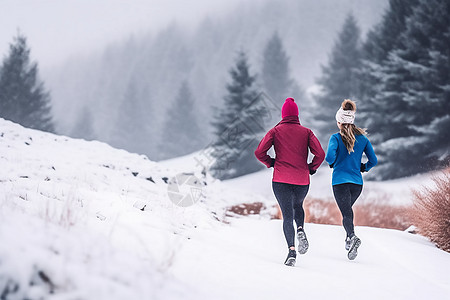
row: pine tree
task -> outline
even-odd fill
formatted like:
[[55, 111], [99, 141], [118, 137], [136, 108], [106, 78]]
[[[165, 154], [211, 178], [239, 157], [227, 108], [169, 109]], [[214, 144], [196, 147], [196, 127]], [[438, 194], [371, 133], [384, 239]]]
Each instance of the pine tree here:
[[[360, 101], [358, 108], [358, 117], [370, 131], [372, 143], [377, 144], [383, 140], [382, 134], [388, 129], [383, 126], [384, 118], [381, 112], [382, 108], [376, 97], [383, 88], [382, 81], [384, 77], [383, 66], [385, 65], [392, 50], [400, 47], [401, 43], [400, 37], [406, 29], [406, 20], [412, 13], [414, 8], [418, 2], [417, 0], [389, 0], [389, 6], [384, 15], [381, 22], [368, 32], [366, 40], [363, 45], [362, 50], [362, 62], [360, 70], [358, 71], [359, 85], [359, 93], [358, 97]], [[390, 128], [389, 132], [395, 131], [395, 128]]]
[[[299, 118], [301, 123], [305, 123], [309, 124], [314, 123], [314, 111], [315, 109], [313, 101], [310, 96], [309, 96], [301, 85], [296, 82], [298, 81], [293, 80], [291, 90], [289, 93], [290, 97], [294, 98], [296, 103], [299, 107]], [[307, 126], [310, 127], [310, 125]]]
[[381, 83], [380, 89], [373, 100], [382, 108], [382, 118], [378, 118], [373, 121], [374, 126], [382, 138], [377, 148], [380, 153], [388, 162], [379, 168], [382, 178], [393, 178], [410, 175], [433, 169], [440, 165], [448, 165], [450, 142], [450, 46], [448, 42], [450, 35], [450, 2], [443, 0], [433, 0], [429, 1], [419, 0], [418, 5], [414, 7], [411, 15], [406, 21], [406, 26], [400, 37], [400, 42], [397, 48], [391, 50], [387, 59], [380, 71], [378, 76]]
[[322, 88], [322, 92], [314, 98], [316, 99], [315, 117], [322, 141], [327, 142], [330, 135], [337, 131], [335, 121], [335, 114], [341, 102], [345, 99], [349, 98], [355, 100], [358, 90], [357, 71], [360, 66], [360, 58], [361, 54], [360, 45], [360, 30], [353, 15], [349, 14], [346, 19], [332, 50], [329, 60], [328, 65], [322, 68], [322, 75], [318, 82]]
[[259, 116], [263, 114], [265, 108], [260, 105], [258, 101], [258, 95], [253, 86], [256, 76], [250, 75], [246, 54], [242, 50], [238, 55], [235, 66], [230, 71], [232, 82], [226, 86], [228, 94], [224, 98], [224, 106], [218, 111], [212, 124], [215, 129], [216, 139], [212, 146], [213, 148], [212, 155], [215, 160], [214, 164], [210, 168], [213, 176], [220, 179], [228, 179], [254, 172], [262, 169], [262, 165], [254, 157], [253, 153], [257, 146], [264, 130], [262, 124], [258, 122]]
[[152, 119], [150, 113], [149, 99], [140, 93], [136, 76], [133, 76], [130, 80], [124, 94], [122, 103], [119, 108], [117, 119], [112, 135], [109, 142], [114, 146], [123, 149], [136, 153], [149, 155], [150, 144], [152, 141], [149, 127]]
[[261, 78], [262, 76], [263, 85], [268, 95], [277, 103], [281, 106], [286, 98], [292, 96], [287, 93], [290, 93], [293, 81], [290, 77], [289, 63], [289, 59], [285, 51], [281, 40], [277, 32], [275, 32], [265, 47], [263, 55], [263, 64]]
[[386, 60], [390, 51], [396, 48], [400, 45], [400, 35], [405, 31], [406, 25], [406, 20], [412, 13], [415, 6], [417, 6], [418, 0], [389, 0], [389, 6], [382, 18], [381, 22], [368, 32], [366, 40], [364, 43], [362, 54], [363, 58], [375, 63], [381, 63]]
[[39, 80], [38, 71], [38, 66], [36, 62], [30, 62], [30, 50], [27, 45], [26, 38], [19, 32], [10, 46], [9, 53], [4, 59], [0, 71], [0, 116], [27, 127], [50, 132], [54, 132], [54, 125], [52, 119], [50, 101], [50, 94], [45, 90], [43, 81]]
[[198, 117], [196, 114], [196, 105], [187, 81], [183, 81], [179, 90], [176, 98], [166, 115], [164, 125], [162, 128], [162, 134], [160, 148], [160, 158], [165, 159], [188, 154], [200, 149], [203, 145], [203, 137], [198, 122]]
[[93, 126], [93, 116], [92, 112], [87, 108], [89, 107], [84, 107], [78, 117], [78, 119], [72, 131], [73, 132], [71, 136], [75, 137], [76, 138], [81, 138], [90, 141], [90, 140], [94, 140], [96, 137], [95, 132]]

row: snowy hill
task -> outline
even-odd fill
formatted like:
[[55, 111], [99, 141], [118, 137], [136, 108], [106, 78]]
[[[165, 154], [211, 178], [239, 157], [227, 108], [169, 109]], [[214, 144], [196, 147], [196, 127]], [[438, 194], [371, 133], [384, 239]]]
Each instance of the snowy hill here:
[[243, 190], [237, 178], [234, 186], [195, 173], [202, 187], [198, 202], [188, 207], [175, 206], [168, 192], [172, 177], [186, 171], [186, 162], [155, 163], [142, 156], [115, 149], [103, 143], [78, 140], [27, 129], [0, 119], [0, 242], [0, 299], [260, 299], [305, 296], [315, 299], [381, 299], [421, 299], [425, 298], [444, 299], [450, 294], [447, 272], [450, 268], [450, 255], [438, 249], [423, 237], [399, 231], [356, 227], [363, 242], [358, 258], [352, 262], [347, 260], [343, 242], [344, 232], [342, 227], [308, 224], [306, 228], [311, 246], [307, 254], [299, 258], [295, 269], [282, 265], [286, 253], [280, 221], [261, 216], [242, 218], [224, 218], [227, 206], [258, 201], [271, 204], [274, 200], [249, 189]]

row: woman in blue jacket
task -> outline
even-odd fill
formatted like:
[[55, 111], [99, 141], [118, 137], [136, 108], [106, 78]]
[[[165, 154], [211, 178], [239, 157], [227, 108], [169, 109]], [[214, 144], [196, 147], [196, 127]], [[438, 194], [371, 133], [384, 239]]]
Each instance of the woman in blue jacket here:
[[[347, 234], [345, 246], [348, 251], [348, 257], [351, 261], [356, 258], [358, 248], [361, 244], [361, 240], [354, 234], [353, 213], [352, 207], [362, 191], [363, 183], [361, 172], [367, 172], [377, 164], [377, 158], [370, 142], [366, 136], [365, 130], [354, 125], [356, 105], [353, 101], [347, 99], [342, 102], [341, 107], [336, 114], [337, 125], [340, 131], [330, 137], [326, 158], [327, 163], [333, 168], [332, 181], [333, 192], [334, 196], [343, 218], [343, 225]], [[368, 162], [364, 164], [361, 162], [363, 152], [367, 156]]]

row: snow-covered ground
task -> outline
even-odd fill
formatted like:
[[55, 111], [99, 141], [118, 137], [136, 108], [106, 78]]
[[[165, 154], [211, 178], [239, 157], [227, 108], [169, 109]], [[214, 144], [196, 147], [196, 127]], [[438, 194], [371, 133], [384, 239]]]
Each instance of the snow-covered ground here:
[[[344, 232], [340, 226], [307, 224], [306, 229], [311, 245], [308, 253], [300, 257], [295, 268], [285, 267], [282, 263], [287, 253], [280, 220], [270, 220], [266, 215], [241, 218], [224, 218], [226, 207], [234, 204], [255, 202], [274, 203], [273, 195], [264, 189], [271, 186], [268, 171], [225, 182], [214, 180], [195, 171], [202, 191], [197, 203], [188, 207], [177, 206], [171, 201], [168, 192], [172, 177], [181, 172], [193, 172], [195, 165], [191, 159], [196, 154], [158, 164], [142, 156], [115, 149], [103, 143], [78, 140], [27, 129], [0, 118], [0, 299], [7, 299], [272, 299], [276, 297], [311, 297], [315, 299], [422, 299], [427, 298], [446, 299], [450, 293], [450, 284], [447, 273], [450, 268], [450, 254], [438, 249], [423, 237], [399, 231], [357, 227], [357, 231], [363, 242], [358, 258], [354, 261], [347, 260], [343, 242]], [[327, 182], [319, 183], [327, 175], [325, 169], [313, 178], [313, 184], [327, 186]]]
[[357, 227], [356, 230], [362, 241], [358, 256], [355, 261], [348, 261], [344, 245], [345, 231], [339, 226], [306, 224], [310, 248], [305, 255], [297, 256], [296, 268], [290, 268], [283, 265], [287, 250], [282, 232], [282, 220], [262, 221], [246, 219], [237, 220], [227, 227], [223, 226], [216, 230], [202, 230], [196, 233], [177, 255], [172, 273], [178, 278], [183, 278], [192, 285], [196, 285], [215, 299], [449, 299], [450, 287], [448, 272], [450, 265], [450, 254], [435, 248], [423, 237], [399, 231], [364, 227]]

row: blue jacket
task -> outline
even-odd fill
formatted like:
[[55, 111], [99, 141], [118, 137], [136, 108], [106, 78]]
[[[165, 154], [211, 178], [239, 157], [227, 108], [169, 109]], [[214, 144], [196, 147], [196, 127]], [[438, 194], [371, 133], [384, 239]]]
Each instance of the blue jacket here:
[[363, 168], [368, 171], [377, 164], [377, 158], [370, 142], [365, 135], [355, 135], [356, 138], [354, 147], [354, 151], [349, 154], [347, 149], [344, 144], [340, 133], [335, 133], [330, 138], [329, 143], [325, 160], [326, 160], [328, 164], [333, 166], [332, 185], [336, 185], [344, 183], [353, 183], [362, 185], [363, 183], [361, 172], [361, 161], [363, 152], [367, 155], [368, 161]]

